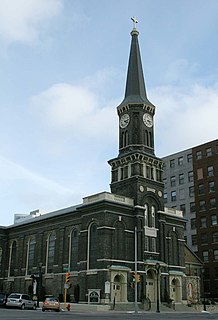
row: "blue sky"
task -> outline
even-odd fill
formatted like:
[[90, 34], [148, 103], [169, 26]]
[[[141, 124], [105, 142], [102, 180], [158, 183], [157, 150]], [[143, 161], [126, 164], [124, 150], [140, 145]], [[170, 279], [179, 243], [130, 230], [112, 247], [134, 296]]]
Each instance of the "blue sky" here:
[[130, 44], [130, 34], [132, 27], [131, 17], [136, 16], [138, 20], [139, 39], [148, 99], [157, 106], [155, 118], [156, 155], [161, 157], [217, 138], [218, 98], [218, 61], [217, 56], [218, 0], [109, 0], [0, 0], [0, 132], [0, 225], [9, 225], [13, 223], [14, 213], [28, 213], [38, 208], [42, 212], [52, 211], [82, 202], [82, 197], [102, 191], [109, 191], [110, 168], [106, 161], [118, 155], [118, 119], [115, 108], [123, 100]]

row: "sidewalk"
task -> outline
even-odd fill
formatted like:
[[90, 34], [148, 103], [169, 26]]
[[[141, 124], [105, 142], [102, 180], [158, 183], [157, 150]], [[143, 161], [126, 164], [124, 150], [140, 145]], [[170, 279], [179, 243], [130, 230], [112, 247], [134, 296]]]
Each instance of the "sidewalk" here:
[[[78, 303], [69, 303], [70, 305], [70, 312], [100, 312], [123, 313], [135, 313], [135, 307], [134, 303], [122, 304], [118, 304], [116, 305], [114, 310], [112, 310], [111, 305], [96, 304]], [[160, 304], [160, 313], [171, 313], [169, 314], [176, 313], [218, 313], [218, 305], [211, 305], [206, 307], [207, 311], [204, 311], [202, 305], [198, 305], [190, 307], [189, 307], [185, 304], [175, 304], [175, 309], [171, 308], [168, 307], [162, 304]], [[156, 306], [154, 303], [151, 308], [151, 310], [147, 311], [144, 310], [138, 306], [138, 313], [156, 313]], [[61, 303], [61, 306], [62, 310], [68, 312], [67, 309], [64, 309], [64, 303]]]

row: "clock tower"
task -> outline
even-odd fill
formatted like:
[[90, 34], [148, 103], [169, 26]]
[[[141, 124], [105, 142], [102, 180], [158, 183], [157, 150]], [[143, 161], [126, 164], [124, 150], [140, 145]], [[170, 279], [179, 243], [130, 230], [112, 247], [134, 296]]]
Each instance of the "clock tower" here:
[[125, 98], [117, 108], [119, 120], [119, 153], [117, 158], [109, 160], [111, 167], [111, 192], [120, 195], [126, 196], [134, 199], [135, 205], [144, 206], [147, 202], [149, 198], [154, 200], [156, 209], [163, 210], [163, 194], [162, 171], [163, 161], [155, 156], [154, 145], [154, 122], [155, 106], [148, 100], [146, 92], [139, 46], [138, 39], [139, 32], [134, 25], [131, 35], [132, 39], [131, 44], [126, 84]]

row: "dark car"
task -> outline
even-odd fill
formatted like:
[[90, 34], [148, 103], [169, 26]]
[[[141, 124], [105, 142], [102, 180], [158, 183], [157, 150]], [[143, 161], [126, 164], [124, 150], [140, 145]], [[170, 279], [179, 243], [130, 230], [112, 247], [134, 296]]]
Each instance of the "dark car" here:
[[0, 306], [1, 306], [5, 307], [6, 305], [8, 294], [2, 293], [0, 293]]

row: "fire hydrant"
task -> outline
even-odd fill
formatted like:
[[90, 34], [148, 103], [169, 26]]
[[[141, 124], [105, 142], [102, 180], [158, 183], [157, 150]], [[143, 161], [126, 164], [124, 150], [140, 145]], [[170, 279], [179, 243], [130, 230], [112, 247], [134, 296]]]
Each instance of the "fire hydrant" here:
[[67, 310], [70, 311], [70, 304], [67, 305]]

